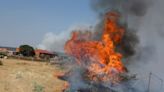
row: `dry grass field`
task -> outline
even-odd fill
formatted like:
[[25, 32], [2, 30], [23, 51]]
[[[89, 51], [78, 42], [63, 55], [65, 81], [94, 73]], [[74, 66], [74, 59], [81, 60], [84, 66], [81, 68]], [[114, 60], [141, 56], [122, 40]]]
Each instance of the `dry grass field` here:
[[5, 59], [1, 61], [4, 63], [2, 64], [4, 65], [0, 66], [0, 92], [61, 92], [62, 89], [64, 84], [64, 81], [62, 81], [54, 77], [54, 74], [57, 73], [64, 71], [59, 67], [52, 65], [47, 64], [44, 62], [40, 62], [28, 61], [13, 59]]

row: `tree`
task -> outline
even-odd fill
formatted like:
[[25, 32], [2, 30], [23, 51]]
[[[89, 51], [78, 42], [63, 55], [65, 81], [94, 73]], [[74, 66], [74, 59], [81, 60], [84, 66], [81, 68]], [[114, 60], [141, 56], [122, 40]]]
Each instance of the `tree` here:
[[22, 45], [19, 47], [20, 51], [19, 49], [20, 54], [22, 54], [24, 56], [34, 56], [35, 54], [34, 48], [32, 46], [26, 45]]

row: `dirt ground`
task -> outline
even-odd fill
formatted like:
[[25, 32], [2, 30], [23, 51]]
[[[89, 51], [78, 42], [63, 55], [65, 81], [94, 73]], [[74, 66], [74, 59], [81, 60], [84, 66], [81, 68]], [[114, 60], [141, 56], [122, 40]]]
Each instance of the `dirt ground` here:
[[65, 82], [58, 79], [55, 77], [54, 76], [55, 73], [58, 73], [63, 71], [61, 68], [54, 65], [50, 65], [44, 62], [27, 61], [14, 59], [4, 59], [6, 60], [2, 60], [3, 64], [4, 65], [0, 66], [0, 92], [61, 92], [62, 89]]

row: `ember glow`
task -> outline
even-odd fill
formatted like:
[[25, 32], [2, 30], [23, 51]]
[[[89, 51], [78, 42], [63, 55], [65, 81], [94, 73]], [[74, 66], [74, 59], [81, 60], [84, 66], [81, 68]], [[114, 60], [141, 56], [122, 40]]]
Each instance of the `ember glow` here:
[[116, 47], [120, 42], [124, 34], [124, 30], [125, 31], [123, 27], [119, 26], [118, 22], [120, 15], [116, 12], [110, 12], [106, 13], [104, 21], [104, 29], [100, 40], [95, 40], [91, 39], [92, 32], [88, 32], [74, 31], [70, 40], [67, 41], [65, 45], [65, 52], [69, 55], [75, 58], [77, 62], [77, 64], [83, 67], [85, 67], [86, 71], [87, 71], [84, 76], [86, 76], [90, 81], [101, 82], [109, 82], [113, 84], [118, 83], [122, 80], [121, 79], [120, 74], [124, 73], [127, 71], [121, 60], [122, 60], [122, 54], [116, 51]]

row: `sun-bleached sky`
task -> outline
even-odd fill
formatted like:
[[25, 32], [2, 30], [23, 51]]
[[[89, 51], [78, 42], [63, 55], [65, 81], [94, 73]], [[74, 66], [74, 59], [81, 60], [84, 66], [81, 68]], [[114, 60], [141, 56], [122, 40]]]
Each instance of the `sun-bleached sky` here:
[[42, 40], [45, 34], [49, 32], [58, 33], [66, 30], [70, 27], [77, 24], [93, 23], [95, 19], [95, 15], [90, 6], [90, 0], [0, 0], [0, 46], [7, 46], [16, 47], [22, 44], [28, 44], [34, 46], [34, 47], [38, 45]]

